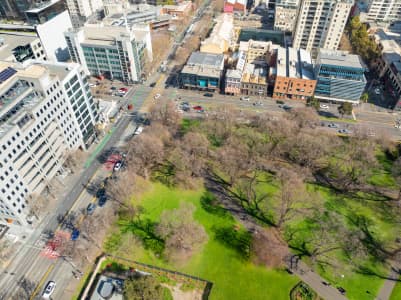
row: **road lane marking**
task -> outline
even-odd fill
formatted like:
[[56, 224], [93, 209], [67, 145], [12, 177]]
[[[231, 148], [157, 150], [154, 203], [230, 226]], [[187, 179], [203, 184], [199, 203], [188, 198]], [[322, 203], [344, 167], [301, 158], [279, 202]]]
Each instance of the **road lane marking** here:
[[29, 299], [29, 300], [33, 300], [41, 287], [44, 283], [46, 279], [55, 266], [55, 263], [51, 264], [46, 272], [42, 277], [39, 283], [36, 287], [31, 296]]

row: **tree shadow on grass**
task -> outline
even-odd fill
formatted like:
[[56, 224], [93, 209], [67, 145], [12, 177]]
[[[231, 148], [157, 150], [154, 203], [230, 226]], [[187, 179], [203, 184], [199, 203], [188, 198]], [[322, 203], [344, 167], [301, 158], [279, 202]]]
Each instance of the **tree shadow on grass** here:
[[225, 208], [218, 204], [218, 202], [215, 195], [210, 192], [206, 191], [201, 197], [200, 202], [203, 209], [210, 214], [224, 218], [233, 219], [232, 215], [228, 213], [228, 212]]
[[175, 186], [174, 185], [175, 168], [174, 165], [170, 163], [166, 163], [162, 165], [153, 173], [153, 179], [169, 187]]
[[215, 239], [223, 244], [228, 247], [234, 250], [242, 259], [247, 260], [250, 258], [250, 252], [252, 239], [252, 235], [247, 231], [243, 229], [237, 229], [231, 226], [229, 227], [214, 228], [215, 235]]
[[164, 240], [157, 235], [156, 230], [157, 223], [152, 221], [149, 219], [144, 219], [144, 220], [137, 218], [138, 219], [127, 221], [120, 221], [119, 224], [121, 228], [122, 233], [131, 232], [135, 235], [142, 241], [143, 245], [146, 249], [152, 250], [155, 254], [159, 255], [163, 252], [165, 245]]

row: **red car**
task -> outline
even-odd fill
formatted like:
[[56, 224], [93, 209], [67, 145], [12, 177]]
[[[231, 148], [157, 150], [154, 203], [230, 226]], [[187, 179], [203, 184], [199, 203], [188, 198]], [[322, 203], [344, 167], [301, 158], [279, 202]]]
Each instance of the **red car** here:
[[123, 87], [118, 90], [121, 92], [127, 92], [128, 90], [128, 88]]
[[200, 111], [204, 109], [200, 106], [194, 106], [193, 109], [199, 111]]

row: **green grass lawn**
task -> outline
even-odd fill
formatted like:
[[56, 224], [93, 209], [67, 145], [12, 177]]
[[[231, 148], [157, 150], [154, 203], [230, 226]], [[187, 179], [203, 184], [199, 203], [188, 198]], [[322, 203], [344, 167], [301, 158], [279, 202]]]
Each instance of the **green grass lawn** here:
[[[391, 295], [390, 300], [397, 300], [401, 299], [401, 282], [397, 282], [393, 290]], [[401, 280], [401, 276], [399, 279]]]
[[193, 203], [197, 208], [194, 214], [195, 219], [205, 227], [209, 237], [208, 241], [201, 252], [195, 255], [184, 265], [173, 265], [162, 260], [149, 251], [140, 246], [136, 245], [130, 254], [130, 258], [142, 262], [179, 271], [200, 277], [214, 283], [210, 299], [218, 299], [243, 300], [250, 299], [255, 300], [259, 299], [264, 300], [274, 299], [275, 300], [288, 299], [290, 290], [299, 280], [295, 277], [281, 270], [274, 270], [255, 265], [242, 259], [237, 252], [222, 244], [214, 238], [214, 230], [236, 224], [230, 215], [211, 213], [203, 208], [200, 200], [206, 191], [202, 189], [191, 191], [169, 188], [159, 183], [153, 183], [140, 199], [134, 199], [133, 201], [142, 205], [146, 209], [143, 218], [148, 218], [154, 221], [158, 220], [162, 210], [177, 208], [181, 201]]

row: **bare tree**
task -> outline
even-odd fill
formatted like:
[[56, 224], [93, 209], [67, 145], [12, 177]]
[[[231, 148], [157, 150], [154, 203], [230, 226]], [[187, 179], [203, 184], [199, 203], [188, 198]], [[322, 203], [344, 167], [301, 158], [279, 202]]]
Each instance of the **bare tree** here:
[[168, 257], [173, 260], [180, 259], [185, 259], [191, 256], [195, 250], [201, 246], [207, 240], [207, 235], [203, 227], [193, 219], [193, 214], [195, 210], [194, 204], [182, 203], [179, 208], [171, 210], [165, 210], [161, 215], [160, 222], [157, 226], [156, 231], [165, 241], [165, 250]]
[[39, 220], [40, 216], [44, 213], [46, 206], [47, 208], [50, 202], [50, 198], [46, 196], [43, 195], [43, 193], [39, 194], [35, 193], [30, 195], [29, 200], [30, 214], [33, 215]]
[[301, 176], [293, 171], [289, 169], [282, 169], [278, 177], [280, 184], [280, 188], [277, 196], [279, 203], [276, 209], [276, 215], [277, 217], [276, 226], [281, 229], [283, 225], [294, 216], [297, 211], [297, 205], [305, 200], [306, 192], [304, 183]]
[[158, 122], [170, 129], [173, 132], [175, 132], [181, 123], [182, 116], [178, 113], [174, 102], [172, 101], [163, 101], [155, 105], [151, 108], [150, 115], [152, 122]]
[[70, 169], [72, 173], [73, 173], [79, 169], [81, 167], [86, 156], [84, 152], [80, 150], [76, 150], [74, 151], [70, 151], [65, 154], [65, 158], [64, 165], [66, 168]]

